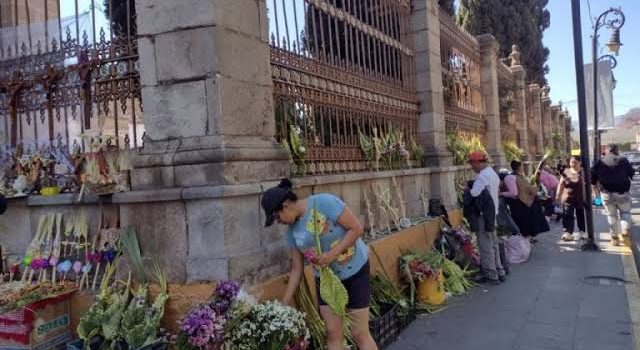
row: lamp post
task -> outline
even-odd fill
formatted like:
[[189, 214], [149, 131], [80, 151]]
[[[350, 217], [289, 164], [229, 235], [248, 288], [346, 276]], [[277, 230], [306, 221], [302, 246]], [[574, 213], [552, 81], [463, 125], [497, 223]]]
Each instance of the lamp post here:
[[[589, 137], [587, 127], [587, 116], [584, 75], [584, 67], [580, 7], [580, 0], [572, 0], [572, 17], [575, 67], [576, 73], [576, 80], [579, 121], [580, 144], [583, 167], [584, 191], [587, 199], [591, 199], [590, 173], [589, 142]], [[598, 247], [594, 242], [593, 211], [591, 205], [586, 205], [585, 209], [586, 223], [586, 227], [588, 235], [588, 241], [582, 247], [583, 250], [597, 251]]]
[[[597, 50], [598, 30], [605, 27], [612, 29], [611, 37], [609, 41], [606, 45], [609, 51], [613, 53], [617, 56], [620, 48], [622, 45], [620, 41], [620, 28], [625, 24], [625, 16], [620, 8], [611, 8], [599, 15], [593, 27], [592, 46], [593, 90], [593, 103], [594, 125], [594, 162], [599, 159], [600, 151], [600, 134], [598, 122], [598, 97], [597, 93], [598, 89], [598, 64], [599, 60], [597, 54]], [[617, 66], [617, 62], [612, 55], [605, 55], [606, 58], [612, 58]]]

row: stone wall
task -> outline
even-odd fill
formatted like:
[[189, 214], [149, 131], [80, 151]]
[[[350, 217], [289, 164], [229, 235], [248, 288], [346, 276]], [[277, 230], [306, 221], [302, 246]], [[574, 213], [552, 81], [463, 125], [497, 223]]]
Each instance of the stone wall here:
[[[284, 237], [286, 228], [276, 225], [270, 228], [263, 227], [264, 215], [260, 207], [260, 193], [277, 182], [261, 182], [238, 185], [207, 186], [121, 193], [102, 198], [88, 196], [79, 204], [74, 195], [61, 195], [53, 197], [32, 196], [27, 199], [10, 199], [8, 211], [0, 219], [0, 225], [5, 231], [0, 237], [0, 244], [11, 252], [14, 260], [21, 259], [35, 232], [40, 215], [50, 212], [73, 213], [85, 209], [92, 225], [92, 234], [97, 229], [101, 207], [114, 207], [119, 211], [122, 228], [131, 225], [137, 229], [142, 251], [146, 259], [156, 258], [167, 268], [169, 280], [174, 283], [188, 283], [200, 281], [212, 281], [230, 278], [258, 282], [288, 270], [289, 259]], [[363, 193], [375, 204], [375, 195], [372, 191], [372, 186], [383, 191], [395, 191], [394, 179], [406, 205], [407, 217], [420, 217], [424, 215], [423, 198], [433, 198], [431, 176], [447, 182], [445, 197], [439, 197], [450, 208], [456, 204], [455, 183], [459, 173], [469, 176], [467, 167], [446, 167], [319, 176], [294, 179], [297, 192], [302, 196], [328, 191], [341, 197], [364, 224], [368, 224]]]

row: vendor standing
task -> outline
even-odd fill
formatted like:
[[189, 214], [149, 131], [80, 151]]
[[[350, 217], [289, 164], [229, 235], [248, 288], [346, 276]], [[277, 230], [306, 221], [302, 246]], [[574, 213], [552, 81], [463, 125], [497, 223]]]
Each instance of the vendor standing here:
[[[340, 279], [347, 290], [349, 299], [347, 307], [351, 322], [350, 329], [351, 335], [360, 350], [376, 350], [377, 346], [369, 331], [369, 309], [371, 296], [370, 269], [368, 257], [368, 248], [361, 238], [364, 232], [362, 225], [343, 201], [334, 195], [325, 193], [317, 194], [301, 199], [292, 190], [292, 183], [287, 179], [283, 179], [279, 185], [264, 192], [261, 203], [266, 215], [266, 226], [271, 226], [275, 221], [288, 226], [287, 241], [291, 251], [291, 269], [288, 283], [283, 299], [283, 303], [290, 304], [303, 276], [305, 256], [314, 265], [320, 267], [330, 267]], [[320, 313], [325, 323], [327, 332], [327, 345], [329, 350], [344, 349], [343, 323], [340, 316], [336, 315], [322, 299], [319, 292], [319, 281], [316, 272], [316, 289], [320, 306]], [[314, 232], [317, 227], [319, 231], [322, 254], [314, 257], [316, 248]], [[315, 224], [312, 217], [319, 218]]]

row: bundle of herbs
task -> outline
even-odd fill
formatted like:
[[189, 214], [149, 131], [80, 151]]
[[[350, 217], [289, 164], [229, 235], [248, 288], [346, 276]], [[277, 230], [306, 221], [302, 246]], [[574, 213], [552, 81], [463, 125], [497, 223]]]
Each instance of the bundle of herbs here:
[[408, 315], [411, 310], [411, 304], [407, 297], [397, 288], [385, 274], [376, 274], [371, 277], [371, 305], [370, 309], [371, 315], [375, 318], [382, 316], [381, 308], [385, 305], [391, 306], [392, 305], [396, 305], [396, 310], [399, 315]]
[[[110, 286], [107, 278], [103, 279], [96, 301], [81, 319], [77, 330], [80, 337], [87, 344], [97, 338], [101, 341], [101, 348], [124, 349], [144, 349], [164, 344], [168, 342], [160, 327], [160, 322], [164, 314], [165, 304], [169, 298], [165, 271], [155, 262], [152, 275], [160, 288], [153, 302], [149, 296], [148, 285], [145, 281], [133, 288], [130, 273], [127, 282], [120, 281]], [[136, 267], [141, 274], [143, 281], [147, 280], [135, 231], [130, 228], [123, 236], [122, 242], [129, 255], [130, 263]], [[114, 274], [118, 264], [117, 260], [107, 268], [106, 274], [110, 276]]]
[[466, 278], [474, 273], [467, 268], [463, 269], [457, 264], [451, 260], [444, 258], [442, 266], [444, 275], [446, 278], [445, 283], [444, 281], [445, 290], [455, 296], [459, 296], [464, 294], [473, 288], [473, 283]]

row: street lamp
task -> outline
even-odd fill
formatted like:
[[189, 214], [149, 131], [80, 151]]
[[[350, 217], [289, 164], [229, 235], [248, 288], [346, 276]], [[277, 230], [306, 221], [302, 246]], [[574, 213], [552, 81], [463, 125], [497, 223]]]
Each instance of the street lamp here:
[[[594, 124], [594, 162], [599, 159], [600, 151], [600, 132], [598, 129], [598, 100], [597, 96], [598, 86], [598, 67], [597, 50], [598, 30], [605, 27], [612, 29], [610, 40], [606, 45], [609, 51], [613, 53], [617, 56], [622, 43], [620, 41], [620, 28], [625, 24], [625, 16], [620, 8], [611, 8], [598, 16], [593, 28], [594, 30], [592, 38], [592, 54], [593, 76], [593, 102]], [[613, 68], [618, 63], [612, 55], [605, 55], [606, 58], [612, 58], [614, 63]]]
[[[612, 55], [607, 54], [603, 55], [598, 58], [598, 62], [603, 62], [608, 61], [610, 65], [610, 69], [613, 71], [614, 68], [616, 68], [618, 63], [616, 58]], [[612, 89], [615, 89], [617, 84], [617, 79], [616, 81], [615, 76], [612, 71]]]
[[[584, 189], [586, 197], [590, 201], [591, 195], [590, 176], [589, 139], [587, 127], [587, 117], [584, 74], [584, 67], [581, 24], [580, 4], [580, 0], [572, 0], [572, 19], [573, 31], [574, 53], [576, 76], [577, 99], [578, 105], [580, 142], [581, 154], [583, 166]], [[593, 216], [592, 205], [586, 205], [585, 209], [586, 223], [586, 227], [588, 235], [588, 241], [582, 246], [582, 250], [597, 251], [598, 247], [595, 243], [594, 237]]]

